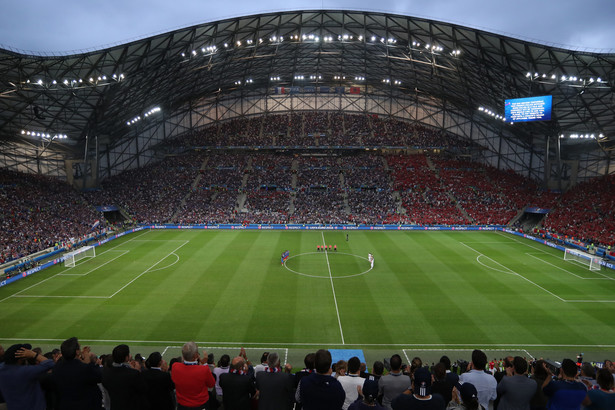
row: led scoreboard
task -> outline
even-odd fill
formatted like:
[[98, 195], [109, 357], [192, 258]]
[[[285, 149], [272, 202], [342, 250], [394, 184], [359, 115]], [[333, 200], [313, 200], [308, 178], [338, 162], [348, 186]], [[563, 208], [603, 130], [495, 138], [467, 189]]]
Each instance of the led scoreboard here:
[[505, 121], [510, 122], [547, 121], [551, 119], [552, 103], [552, 96], [548, 95], [549, 96], [540, 96], [505, 100]]

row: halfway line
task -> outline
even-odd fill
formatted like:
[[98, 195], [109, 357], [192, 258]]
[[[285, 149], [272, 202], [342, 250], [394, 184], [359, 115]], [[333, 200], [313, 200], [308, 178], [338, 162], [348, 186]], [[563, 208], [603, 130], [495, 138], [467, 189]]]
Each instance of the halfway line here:
[[[328, 258], [328, 254], [326, 250], [325, 251], [325, 255], [327, 263], [329, 274], [334, 300], [337, 316], [339, 327], [340, 332], [341, 336], [342, 344], [345, 344], [343, 332], [340, 317], [336, 296], [333, 280], [330, 265]], [[322, 241], [323, 239], [323, 244], [326, 248], [326, 245], [324, 237], [324, 234], [321, 230]]]

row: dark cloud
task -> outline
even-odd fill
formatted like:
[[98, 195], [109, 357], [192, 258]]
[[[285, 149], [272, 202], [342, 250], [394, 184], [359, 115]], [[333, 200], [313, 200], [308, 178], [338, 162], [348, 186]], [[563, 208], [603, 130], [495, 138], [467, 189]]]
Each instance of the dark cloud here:
[[64, 0], [60, 2], [37, 0], [16, 1], [7, 0], [0, 3], [0, 44], [20, 49], [47, 52], [66, 52], [72, 50], [98, 48], [194, 24], [230, 17], [270, 11], [319, 8], [377, 10], [446, 21], [549, 44], [555, 44], [585, 49], [615, 49], [615, 0], [586, 0], [582, 3], [571, 0], [446, 0], [366, 1], [362, 0], [320, 1], [231, 1], [179, 0], [171, 1], [155, 0], [145, 1], [135, 0], [96, 2], [85, 0]]

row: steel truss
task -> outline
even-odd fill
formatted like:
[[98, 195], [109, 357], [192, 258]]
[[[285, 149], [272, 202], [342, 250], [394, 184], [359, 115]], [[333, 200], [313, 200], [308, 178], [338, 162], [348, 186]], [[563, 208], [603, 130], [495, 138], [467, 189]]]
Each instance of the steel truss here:
[[[614, 172], [615, 122], [613, 86], [615, 82], [615, 56], [556, 48], [452, 24], [399, 15], [354, 11], [298, 11], [254, 15], [201, 24], [102, 50], [67, 56], [38, 56], [0, 49], [0, 166], [65, 177], [67, 160], [96, 158], [101, 178], [159, 159], [159, 143], [189, 130], [230, 119], [285, 112], [319, 110], [377, 114], [423, 124], [472, 140], [484, 147], [480, 160], [503, 169], [511, 169], [536, 180], [563, 185]], [[551, 122], [509, 125], [477, 109], [481, 106], [503, 115], [503, 100], [534, 95], [553, 95], [554, 104]], [[360, 89], [359, 95], [319, 93], [276, 94], [276, 87], [340, 87]], [[603, 133], [605, 139], [584, 141], [559, 140], [559, 134]], [[161, 113], [142, 118], [154, 106], [162, 107]], [[28, 131], [49, 136], [44, 139], [24, 133]], [[55, 134], [68, 134], [66, 141], [54, 138]]]

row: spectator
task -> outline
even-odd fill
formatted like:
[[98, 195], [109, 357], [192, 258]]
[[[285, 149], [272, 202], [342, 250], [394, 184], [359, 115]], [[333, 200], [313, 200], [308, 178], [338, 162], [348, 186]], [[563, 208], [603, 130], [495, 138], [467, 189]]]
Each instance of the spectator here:
[[291, 367], [288, 363], [281, 372], [279, 356], [276, 352], [271, 352], [267, 358], [267, 366], [264, 371], [256, 373], [256, 387], [259, 392], [259, 397], [258, 406], [259, 410], [291, 410], [294, 403], [294, 376], [290, 374]]
[[610, 410], [615, 409], [615, 382], [609, 370], [604, 368], [598, 370], [597, 375], [597, 380], [599, 389], [596, 389], [588, 391], [587, 395], [582, 404], [589, 410]]
[[98, 385], [102, 380], [102, 370], [91, 360], [90, 349], [87, 345], [81, 350], [77, 337], [73, 337], [64, 341], [61, 345], [61, 358], [53, 369], [52, 377], [57, 393], [57, 410], [100, 410], [102, 405], [102, 393]]
[[453, 390], [453, 398], [447, 409], [448, 410], [487, 410], [479, 402], [478, 393], [474, 385], [469, 382], [461, 384], [459, 382]]
[[355, 356], [348, 360], [348, 374], [343, 376], [338, 377], [338, 380], [342, 386], [345, 392], [345, 400], [342, 409], [347, 410], [350, 405], [358, 399], [358, 390], [363, 384], [364, 380], [360, 376], [360, 369], [361, 363], [359, 358]]
[[385, 408], [377, 402], [378, 392], [378, 382], [374, 380], [366, 379], [365, 380], [362, 387], [359, 393], [360, 398], [354, 402], [350, 405], [349, 410], [385, 410]]
[[219, 382], [223, 392], [223, 402], [224, 410], [251, 410], [251, 399], [256, 395], [256, 390], [254, 380], [248, 374], [248, 365], [245, 359], [241, 356], [237, 356], [232, 360], [230, 369], [228, 373], [221, 374]]
[[151, 410], [172, 410], [175, 408], [174, 391], [175, 387], [171, 377], [167, 363], [159, 352], [153, 352], [147, 357], [146, 364], [147, 369], [142, 373], [147, 386], [147, 395], [150, 405]]
[[486, 373], [485, 369], [487, 362], [487, 358], [484, 352], [478, 349], [473, 351], [472, 356], [472, 361], [470, 364], [470, 370], [460, 375], [459, 380], [460, 383], [464, 383], [469, 382], [473, 384], [478, 393], [478, 399], [480, 403], [485, 409], [489, 409], [489, 402], [495, 400], [497, 397], [497, 382], [493, 375]]
[[529, 378], [536, 383], [537, 387], [536, 391], [533, 397], [530, 402], [530, 406], [531, 410], [546, 410], [547, 406], [548, 398], [544, 393], [542, 389], [542, 386], [544, 382], [549, 376], [546, 370], [545, 364], [544, 360], [537, 360], [532, 365], [532, 372]]
[[[14, 344], [7, 349], [4, 354], [4, 363], [0, 368], [0, 390], [9, 410], [46, 410], [45, 397], [39, 382], [39, 377], [54, 367], [55, 363], [51, 360], [31, 350], [31, 345], [27, 344]], [[28, 360], [34, 361], [37, 364], [33, 366], [27, 364]]]
[[458, 383], [459, 379], [459, 375], [458, 374], [451, 371], [451, 362], [449, 357], [445, 355], [440, 358], [440, 363], [443, 363], [445, 367], [446, 373], [446, 380], [448, 381], [454, 386]]
[[109, 394], [111, 410], [136, 410], [148, 408], [146, 395], [147, 387], [141, 373], [136, 368], [136, 363], [131, 358], [129, 347], [123, 343], [113, 348], [112, 355], [113, 362], [111, 366], [103, 369], [102, 380], [102, 384]]
[[581, 361], [579, 380], [586, 385], [588, 390], [597, 389], [598, 387], [596, 376], [596, 371], [593, 365], [587, 362], [583, 363]]
[[401, 358], [398, 354], [394, 354], [390, 359], [391, 371], [386, 375], [380, 378], [379, 382], [379, 394], [382, 395], [382, 403], [385, 408], [390, 409], [392, 400], [411, 386], [411, 381], [410, 377], [402, 373], [402, 362]]
[[513, 368], [513, 375], [503, 377], [497, 387], [497, 392], [499, 399], [498, 410], [521, 410], [530, 408], [530, 402], [538, 388], [535, 382], [527, 377], [528, 364], [524, 358], [517, 356], [512, 360]]
[[339, 381], [331, 376], [332, 370], [331, 366], [332, 362], [330, 351], [321, 349], [316, 352], [315, 357], [315, 370], [317, 371], [302, 379], [299, 385], [295, 396], [296, 400], [302, 404], [303, 409], [308, 410], [340, 410], [343, 405], [345, 397], [344, 390]]
[[215, 381], [209, 367], [206, 363], [208, 355], [204, 354], [201, 360], [197, 345], [193, 342], [186, 342], [182, 348], [182, 356], [183, 362], [177, 362], [173, 364], [171, 375], [172, 380], [175, 385], [178, 410], [199, 409], [204, 409], [209, 410], [214, 408], [209, 401], [210, 400], [208, 389], [214, 387]]
[[556, 380], [552, 378], [553, 374], [546, 365], [545, 367], [549, 377], [546, 378], [542, 387], [543, 391], [549, 398], [547, 405], [547, 409], [580, 409], [581, 404], [584, 400], [587, 393], [587, 389], [584, 384], [576, 380], [577, 374], [577, 367], [574, 361], [570, 359], [563, 359], [559, 373], [559, 379]]
[[269, 353], [268, 352], [264, 352], [261, 357], [261, 360], [259, 365], [254, 366], [254, 372], [255, 374], [265, 370], [268, 366], [268, 363], [267, 358]]
[[223, 396], [223, 392], [220, 386], [220, 379], [222, 374], [229, 372], [230, 368], [230, 356], [227, 354], [223, 354], [220, 358], [218, 362], [217, 367], [213, 369], [213, 374], [215, 378], [215, 383], [216, 397], [219, 403], [222, 403]]
[[446, 368], [444, 362], [438, 362], [433, 368], [433, 377], [434, 379], [431, 387], [432, 393], [441, 395], [444, 400], [446, 406], [452, 399], [452, 391], [456, 383], [454, 384], [450, 382], [447, 378]]
[[361, 377], [370, 380], [378, 382], [379, 380], [382, 376], [384, 372], [384, 366], [383, 362], [379, 361], [375, 361], [373, 365], [372, 372], [373, 373], [367, 373], [365, 372], [361, 373]]
[[414, 377], [410, 394], [400, 394], [392, 401], [391, 406], [393, 410], [444, 410], [446, 406], [443, 398], [438, 394], [431, 395], [432, 376], [428, 369], [424, 367], [419, 367], [413, 373]]

